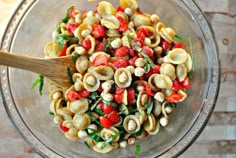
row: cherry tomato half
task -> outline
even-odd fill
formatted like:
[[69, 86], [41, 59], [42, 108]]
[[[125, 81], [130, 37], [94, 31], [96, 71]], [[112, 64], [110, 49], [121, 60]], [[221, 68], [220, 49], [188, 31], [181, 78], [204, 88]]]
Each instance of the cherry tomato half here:
[[124, 68], [128, 66], [129, 64], [127, 60], [123, 58], [120, 58], [116, 59], [113, 63], [113, 65], [117, 68]]
[[183, 97], [181, 94], [171, 94], [171, 95], [167, 97], [167, 102], [170, 103], [176, 103], [180, 101]]
[[102, 54], [98, 55], [97, 55], [92, 62], [92, 65], [95, 66], [106, 65], [104, 66], [108, 65], [108, 57], [106, 55]]

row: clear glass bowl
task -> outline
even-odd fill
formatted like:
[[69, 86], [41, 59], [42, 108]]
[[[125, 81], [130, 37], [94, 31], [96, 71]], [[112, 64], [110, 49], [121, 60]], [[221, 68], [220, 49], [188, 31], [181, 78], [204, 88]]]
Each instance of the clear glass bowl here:
[[[219, 60], [216, 46], [212, 32], [204, 16], [194, 1], [184, 0], [180, 1], [172, 0], [165, 1], [159, 0], [137, 0], [143, 12], [156, 13], [160, 15], [162, 21], [175, 29], [177, 33], [186, 38], [190, 37], [193, 43], [194, 59], [194, 69], [191, 87], [187, 101], [178, 106], [175, 112], [171, 117], [170, 123], [166, 128], [162, 128], [160, 132], [155, 136], [151, 136], [139, 142], [141, 146], [141, 152], [140, 157], [175, 157], [179, 155], [191, 145], [201, 132], [208, 120], [215, 106], [219, 88]], [[32, 82], [37, 78], [37, 74], [13, 68], [1, 67], [1, 89], [5, 108], [9, 116], [16, 128], [25, 140], [41, 155], [45, 157], [108, 157], [106, 158], [114, 157], [118, 158], [125, 157], [133, 157], [134, 145], [124, 149], [119, 149], [105, 155], [99, 154], [89, 149], [81, 142], [72, 142], [66, 139], [58, 127], [53, 123], [52, 118], [48, 113], [50, 101], [49, 103], [47, 87], [44, 90], [44, 95], [40, 97], [37, 90], [31, 90]], [[59, 20], [63, 18], [68, 7], [75, 5], [79, 10], [90, 9], [94, 9], [96, 4], [85, 0], [72, 0], [68, 1], [58, 0], [26, 0], [20, 3], [7, 28], [4, 35], [1, 47], [2, 50], [16, 52], [21, 52], [30, 56], [34, 56], [43, 57], [43, 48], [46, 42], [51, 39], [51, 33]], [[113, 0], [114, 7], [118, 5], [118, 0]]]

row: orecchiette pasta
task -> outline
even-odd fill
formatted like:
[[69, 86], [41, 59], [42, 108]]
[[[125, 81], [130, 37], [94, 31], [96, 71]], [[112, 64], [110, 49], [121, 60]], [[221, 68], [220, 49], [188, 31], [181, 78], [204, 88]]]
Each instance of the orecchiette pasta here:
[[175, 112], [176, 104], [185, 101], [188, 95], [187, 90], [190, 86], [190, 79], [188, 75], [193, 69], [193, 60], [187, 49], [183, 48], [186, 44], [177, 44], [179, 39], [174, 29], [165, 25], [157, 14], [149, 14], [141, 12], [136, 0], [120, 0], [118, 10], [111, 3], [106, 1], [99, 2], [95, 10], [80, 11], [72, 7], [68, 9], [68, 13], [73, 12], [61, 21], [54, 30], [52, 34], [52, 40], [45, 45], [44, 50], [45, 58], [49, 58], [65, 56], [71, 56], [76, 68], [76, 72], [72, 74], [67, 67], [68, 76], [72, 82], [70, 88], [64, 89], [49, 81], [49, 98], [51, 102], [49, 106], [50, 114], [54, 115], [53, 122], [61, 128], [66, 138], [72, 141], [79, 141], [81, 138], [93, 150], [100, 153], [107, 153], [118, 148], [125, 148], [129, 145], [135, 144], [136, 140], [143, 139], [149, 135], [155, 135], [159, 132], [161, 128], [168, 126], [170, 120], [171, 114]]

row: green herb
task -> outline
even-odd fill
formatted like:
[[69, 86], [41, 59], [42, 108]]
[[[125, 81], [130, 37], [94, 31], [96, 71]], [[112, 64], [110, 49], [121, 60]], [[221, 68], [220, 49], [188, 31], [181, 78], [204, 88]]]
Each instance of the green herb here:
[[90, 99], [95, 100], [100, 97], [98, 96], [97, 92], [92, 92], [89, 97]]
[[146, 62], [144, 66], [144, 68], [148, 73], [149, 69], [149, 64]]
[[119, 105], [113, 102], [107, 101], [103, 99], [103, 101], [102, 99], [103, 103], [114, 107], [117, 108], [118, 106]]
[[101, 98], [100, 98], [92, 104], [90, 108], [91, 112], [92, 111], [96, 108], [97, 104], [101, 101]]
[[75, 37], [70, 35], [65, 34], [61, 34], [57, 36], [56, 35], [55, 42], [63, 47], [64, 47], [63, 39], [64, 40], [77, 40], [79, 39]]
[[77, 59], [79, 54], [77, 53], [79, 52], [74, 51], [72, 54], [72, 61], [75, 63]]
[[37, 80], [36, 79], [32, 85], [32, 89], [34, 89], [39, 83], [39, 92], [42, 97], [43, 86], [44, 84], [44, 76], [40, 75], [39, 74], [39, 78]]
[[61, 33], [61, 28], [59, 22], [56, 26], [56, 29], [58, 33]]
[[85, 129], [90, 130], [94, 132], [94, 133], [98, 133], [98, 130], [96, 130], [91, 128], [87, 128]]
[[70, 18], [70, 12], [73, 7], [74, 9], [74, 6], [71, 6], [71, 7], [67, 9], [66, 17], [62, 19], [62, 22], [67, 23]]
[[106, 52], [108, 47], [110, 46], [109, 40], [107, 39], [106, 39], [104, 44], [103, 51]]
[[120, 134], [121, 133], [117, 133], [107, 139], [103, 144], [102, 143], [101, 149], [104, 149], [107, 144], [108, 144], [117, 138]]
[[175, 36], [179, 41], [184, 42], [186, 40], [184, 38], [179, 35], [176, 34]]
[[74, 84], [73, 78], [72, 75], [71, 70], [68, 66], [67, 69], [67, 74], [72, 85], [73, 84]]
[[192, 42], [190, 36], [188, 40], [189, 40], [190, 50], [190, 52], [192, 60], [192, 71], [194, 71], [194, 58], [193, 47]]
[[89, 148], [91, 149], [90, 145], [85, 141], [84, 140], [85, 145]]
[[98, 142], [102, 140], [102, 138], [97, 135], [95, 134], [97, 133], [92, 133], [88, 135], [90, 136], [89, 137], [93, 139], [94, 141]]
[[49, 112], [50, 115], [54, 115], [54, 113], [53, 112]]
[[131, 135], [135, 136], [133, 137], [141, 136], [144, 130], [142, 127], [139, 131]]
[[153, 106], [154, 104], [153, 99], [151, 99], [151, 101], [147, 109], [147, 114], [151, 114], [152, 108], [153, 110]]
[[156, 66], [153, 62], [149, 57], [142, 49], [134, 40], [132, 40], [130, 36], [127, 36], [128, 39], [131, 44], [132, 45], [136, 48], [135, 49], [143, 55], [145, 59], [152, 68], [155, 68]]
[[138, 7], [137, 10], [139, 13], [141, 11], [140, 7]]
[[103, 111], [101, 109], [95, 108], [94, 111], [100, 115], [104, 115]]
[[95, 122], [100, 126], [100, 122], [96, 119], [98, 118], [93, 117], [95, 116], [89, 115], [90, 119]]
[[141, 149], [140, 143], [139, 145], [138, 143], [135, 147], [135, 152], [134, 153], [135, 157], [138, 157], [140, 153]]

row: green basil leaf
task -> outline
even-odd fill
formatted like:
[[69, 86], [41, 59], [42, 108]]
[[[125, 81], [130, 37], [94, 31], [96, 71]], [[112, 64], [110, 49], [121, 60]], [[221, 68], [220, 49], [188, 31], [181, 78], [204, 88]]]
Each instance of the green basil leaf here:
[[89, 97], [90, 99], [95, 100], [100, 97], [98, 96], [97, 92], [92, 92]]
[[60, 33], [61, 33], [61, 29], [60, 24], [57, 24], [56, 27], [57, 32]]
[[74, 51], [72, 54], [72, 61], [75, 63], [77, 59], [79, 54], [77, 53], [79, 52]]
[[74, 6], [71, 6], [71, 7], [67, 9], [66, 17], [62, 19], [62, 22], [67, 23], [70, 18], [70, 12], [73, 7], [74, 9]]
[[50, 115], [54, 115], [54, 113], [53, 112], [49, 112]]
[[119, 105], [113, 102], [107, 101], [103, 99], [103, 101], [102, 99], [103, 103], [114, 107], [117, 108], [118, 106]]
[[72, 75], [71, 70], [68, 66], [67, 69], [67, 74], [72, 85], [73, 84], [74, 84], [73, 78]]
[[176, 34], [175, 36], [179, 41], [184, 42], [186, 40], [184, 38], [179, 35]]
[[36, 79], [32, 85], [32, 89], [33, 89], [40, 83], [40, 79], [38, 79], [40, 78]]
[[101, 149], [104, 149], [107, 144], [108, 144], [117, 138], [120, 134], [119, 132], [110, 137], [102, 144]]
[[39, 86], [39, 92], [42, 97], [43, 92], [42, 94], [44, 83], [44, 76], [40, 75], [39, 76], [40, 81]]
[[97, 108], [95, 108], [94, 111], [100, 115], [103, 116], [104, 114], [102, 110]]
[[103, 49], [104, 53], [105, 51], [106, 53], [107, 49], [110, 45], [108, 38], [105, 40], [105, 41]]
[[153, 99], [151, 99], [151, 101], [147, 109], [147, 114], [151, 114], [152, 108], [153, 110], [153, 106], [154, 104]]
[[135, 152], [134, 153], [135, 157], [138, 157], [140, 153], [141, 149], [140, 143], [139, 145], [138, 143], [135, 147]]
[[57, 36], [56, 35], [55, 42], [63, 47], [64, 47], [63, 39], [64, 40], [77, 40], [79, 39], [75, 37], [70, 35], [65, 34], [61, 34]]
[[97, 133], [91, 133], [90, 135], [89, 133], [90, 139], [91, 137], [94, 141], [98, 142], [102, 140], [102, 138], [97, 135], [95, 134]]
[[155, 68], [156, 66], [153, 62], [149, 57], [142, 49], [134, 40], [132, 40], [130, 36], [127, 36], [128, 40], [131, 44], [134, 48], [135, 46], [135, 49], [143, 55], [146, 60], [150, 65], [152, 68]]
[[142, 127], [139, 131], [131, 135], [135, 136], [133, 137], [141, 136], [144, 130]]

